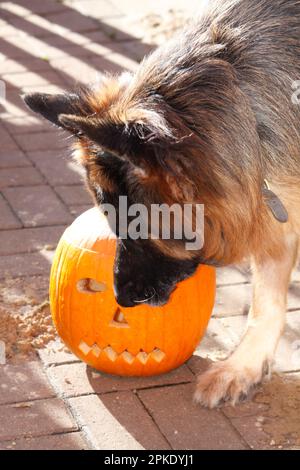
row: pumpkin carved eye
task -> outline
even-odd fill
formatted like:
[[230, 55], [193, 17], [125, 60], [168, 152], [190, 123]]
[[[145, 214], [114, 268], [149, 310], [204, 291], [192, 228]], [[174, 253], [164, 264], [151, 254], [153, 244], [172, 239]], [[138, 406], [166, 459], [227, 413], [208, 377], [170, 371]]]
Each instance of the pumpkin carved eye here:
[[102, 282], [96, 281], [95, 279], [89, 278], [84, 278], [77, 281], [77, 289], [79, 292], [86, 293], [91, 293], [104, 292], [107, 288], [106, 284]]

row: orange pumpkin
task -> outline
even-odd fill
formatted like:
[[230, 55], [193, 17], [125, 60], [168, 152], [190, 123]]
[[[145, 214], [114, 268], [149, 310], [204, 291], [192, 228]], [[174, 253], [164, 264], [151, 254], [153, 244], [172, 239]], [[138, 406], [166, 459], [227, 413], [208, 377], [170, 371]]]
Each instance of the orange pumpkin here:
[[215, 293], [215, 268], [201, 265], [193, 276], [179, 284], [172, 294], [169, 303], [163, 306], [155, 307], [144, 304], [133, 308], [122, 308], [116, 302], [113, 291], [113, 268], [116, 246], [116, 240], [109, 227], [105, 218], [97, 208], [87, 211], [75, 220], [71, 226], [65, 231], [58, 245], [51, 272], [50, 289], [50, 297], [52, 316], [59, 335], [74, 354], [91, 366], [107, 373], [132, 376], [160, 374], [179, 366], [191, 356], [197, 344], [205, 332], [213, 308]]

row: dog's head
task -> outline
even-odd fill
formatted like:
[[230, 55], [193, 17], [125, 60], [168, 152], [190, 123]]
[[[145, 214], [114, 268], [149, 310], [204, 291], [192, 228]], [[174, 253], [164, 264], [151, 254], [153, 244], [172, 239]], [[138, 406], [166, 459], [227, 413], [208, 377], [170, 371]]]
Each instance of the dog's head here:
[[[184, 168], [177, 162], [168, 162], [167, 154], [173, 149], [175, 158], [175, 149], [182, 145], [180, 137], [175, 136], [166, 119], [159, 97], [149, 97], [149, 103], [143, 106], [138, 102], [133, 102], [125, 95], [124, 90], [128, 90], [128, 84], [122, 76], [117, 79], [111, 77], [103, 79], [99, 89], [81, 88], [75, 92], [53, 95], [36, 93], [25, 95], [24, 100], [29, 107], [56, 125], [70, 132], [75, 136], [74, 149], [75, 159], [85, 168], [87, 185], [96, 203], [106, 211], [108, 205], [112, 205], [116, 212], [116, 219], [112, 219], [108, 212], [108, 218], [114, 231], [120, 236], [119, 216], [124, 218], [124, 214], [120, 214], [120, 196], [127, 196], [126, 204], [128, 209], [134, 204], [143, 204], [151, 212], [151, 204], [182, 204], [186, 200], [189, 189], [188, 178], [184, 176]], [[193, 274], [199, 262], [198, 252], [185, 250], [183, 239], [174, 239], [173, 227], [175, 216], [170, 215], [170, 238], [165, 240], [148, 237], [133, 239], [128, 235], [127, 239], [119, 237], [115, 267], [115, 293], [117, 301], [124, 306], [134, 306], [141, 302], [156, 304], [165, 303], [178, 282]], [[125, 232], [133, 218], [129, 214]], [[183, 174], [178, 180], [178, 170]], [[149, 224], [149, 236], [151, 220], [147, 220]]]
[[[141, 302], [164, 304], [179, 281], [191, 275], [201, 262], [217, 264], [234, 260], [232, 248], [239, 257], [238, 244], [242, 245], [241, 235], [236, 232], [232, 235], [234, 223], [237, 227], [240, 218], [242, 230], [244, 217], [249, 215], [253, 190], [241, 185], [242, 175], [248, 164], [250, 177], [255, 164], [245, 160], [243, 170], [233, 163], [235, 142], [232, 136], [224, 137], [224, 129], [232, 124], [236, 127], [242, 120], [237, 116], [242, 106], [242, 102], [236, 91], [228, 96], [234, 82], [228, 67], [218, 63], [214, 64], [214, 80], [211, 80], [212, 70], [207, 69], [201, 82], [196, 86], [195, 79], [190, 72], [184, 76], [173, 73], [170, 64], [169, 83], [156, 72], [150, 61], [146, 73], [139, 72], [134, 76], [124, 74], [119, 77], [104, 76], [97, 86], [82, 88], [72, 93], [53, 95], [35, 93], [24, 96], [26, 104], [34, 111], [75, 136], [75, 158], [85, 168], [87, 183], [97, 205], [102, 206], [110, 204], [117, 210], [117, 222], [113, 227], [119, 237], [115, 268], [115, 292], [118, 302], [125, 306], [133, 306]], [[174, 236], [176, 216], [172, 217], [170, 239], [147, 237], [137, 239], [129, 238], [120, 237], [119, 212], [119, 196], [126, 196], [128, 208], [135, 204], [143, 204], [150, 213], [152, 204], [180, 205], [200, 203], [205, 205], [205, 243], [203, 249], [191, 250], [186, 248], [186, 239]], [[239, 137], [245, 153], [253, 144], [253, 139], [243, 122]], [[242, 195], [247, 201], [232, 214], [232, 208], [242, 204]], [[195, 211], [191, 211], [191, 224], [195, 228]], [[177, 82], [178, 76], [186, 81], [185, 86]], [[247, 230], [251, 231], [251, 225], [247, 219]], [[227, 242], [232, 238], [235, 245]]]

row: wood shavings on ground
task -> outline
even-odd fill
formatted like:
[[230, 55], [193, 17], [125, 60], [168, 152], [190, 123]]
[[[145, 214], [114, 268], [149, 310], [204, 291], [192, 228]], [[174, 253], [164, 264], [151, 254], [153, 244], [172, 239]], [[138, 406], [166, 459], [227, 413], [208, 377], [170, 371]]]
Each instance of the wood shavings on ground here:
[[1, 281], [0, 286], [0, 340], [4, 342], [6, 359], [9, 359], [33, 354], [35, 350], [43, 347], [56, 337], [55, 329], [52, 322], [49, 305], [48, 292], [48, 278], [38, 277], [33, 278], [8, 280]]
[[267, 411], [265, 411], [261, 417], [257, 418], [257, 427], [261, 429], [270, 436], [270, 445], [279, 448], [283, 448], [300, 447], [300, 420], [299, 416], [300, 402], [300, 389], [299, 376], [291, 374], [287, 376], [279, 376], [273, 373], [272, 381], [264, 383], [264, 385], [256, 395], [254, 401], [267, 407]]
[[22, 403], [17, 403], [10, 406], [13, 408], [30, 408], [32, 407], [32, 403], [28, 402], [22, 402], [24, 403], [20, 402]]
[[187, 11], [176, 9], [170, 9], [157, 13], [153, 12], [143, 16], [140, 19], [142, 30], [145, 32], [143, 38], [142, 37], [143, 42], [156, 45], [160, 45], [168, 39], [172, 37], [176, 31], [183, 27], [188, 21], [190, 17], [189, 13]]

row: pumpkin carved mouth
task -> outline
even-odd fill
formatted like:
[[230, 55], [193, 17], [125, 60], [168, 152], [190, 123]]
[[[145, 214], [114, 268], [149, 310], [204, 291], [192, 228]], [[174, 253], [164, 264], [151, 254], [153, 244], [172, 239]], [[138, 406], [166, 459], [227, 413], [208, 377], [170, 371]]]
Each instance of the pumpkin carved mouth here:
[[135, 355], [126, 350], [121, 353], [116, 352], [113, 348], [109, 345], [102, 349], [95, 343], [91, 346], [90, 346], [82, 340], [78, 347], [81, 352], [86, 356], [91, 353], [98, 358], [101, 354], [105, 354], [113, 363], [119, 357], [123, 358], [123, 360], [129, 364], [132, 364], [136, 358], [141, 364], [146, 364], [150, 357], [154, 359], [158, 364], [165, 358], [165, 353], [158, 348], [154, 348], [153, 350], [148, 353], [142, 349]]

